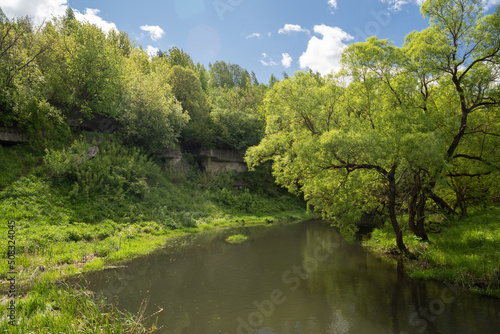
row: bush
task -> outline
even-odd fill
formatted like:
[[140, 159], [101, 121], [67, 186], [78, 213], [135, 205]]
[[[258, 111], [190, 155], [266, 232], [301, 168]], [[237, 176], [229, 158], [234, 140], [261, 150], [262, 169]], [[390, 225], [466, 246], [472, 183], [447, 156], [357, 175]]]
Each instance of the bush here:
[[250, 111], [216, 109], [210, 113], [210, 115], [214, 130], [215, 146], [222, 149], [231, 149], [240, 150], [258, 144], [262, 138], [264, 131], [264, 124], [262, 120], [260, 120], [257, 114]]
[[141, 199], [150, 191], [149, 183], [156, 180], [160, 172], [160, 168], [148, 159], [146, 155], [138, 148], [128, 148], [114, 142], [105, 142], [99, 145], [97, 153], [93, 156], [89, 154], [92, 144], [80, 140], [75, 142], [68, 150], [47, 150], [44, 160], [44, 165], [41, 172], [59, 183], [64, 182], [71, 182], [73, 186], [70, 195], [74, 198], [82, 196], [87, 198], [98, 195], [107, 195], [119, 200], [126, 196], [135, 197]]

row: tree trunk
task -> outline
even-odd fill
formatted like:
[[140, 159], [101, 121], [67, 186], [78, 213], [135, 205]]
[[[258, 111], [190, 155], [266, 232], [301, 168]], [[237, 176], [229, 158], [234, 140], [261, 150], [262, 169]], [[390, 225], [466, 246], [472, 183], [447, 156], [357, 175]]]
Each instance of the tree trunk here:
[[429, 197], [444, 211], [449, 215], [456, 214], [455, 210], [443, 199], [434, 193], [435, 192], [430, 191], [429, 193]]
[[396, 185], [395, 174], [396, 166], [393, 166], [391, 170], [387, 175], [389, 186], [389, 201], [388, 205], [389, 215], [392, 226], [395, 233], [397, 246], [400, 251], [404, 254], [408, 254], [408, 250], [403, 242], [403, 238], [402, 231], [397, 220], [396, 212], [395, 207], [396, 209]]
[[427, 197], [426, 193], [422, 190], [419, 203], [417, 205], [417, 220], [416, 222], [417, 236], [421, 238], [423, 242], [428, 242], [429, 240], [425, 230], [425, 205], [427, 198]]
[[420, 175], [420, 171], [415, 172], [414, 179], [414, 185], [408, 206], [408, 210], [409, 216], [408, 221], [410, 229], [413, 233], [424, 241], [429, 241], [428, 237], [425, 230], [425, 206], [427, 199], [427, 192], [423, 189], [422, 185], [422, 181]]
[[408, 215], [409, 215], [408, 219], [408, 223], [411, 231], [416, 235], [417, 235], [417, 228], [415, 222], [416, 210], [417, 194], [413, 193], [410, 198], [409, 202], [408, 203]]

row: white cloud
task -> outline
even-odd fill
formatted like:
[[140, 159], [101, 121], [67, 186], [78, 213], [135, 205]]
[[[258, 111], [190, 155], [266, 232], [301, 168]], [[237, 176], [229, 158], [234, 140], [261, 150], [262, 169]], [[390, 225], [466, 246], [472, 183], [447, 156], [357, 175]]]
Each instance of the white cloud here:
[[401, 11], [403, 7], [404, 6], [408, 4], [413, 4], [419, 6], [423, 4], [425, 0], [378, 0], [389, 5], [388, 9], [397, 12], [397, 11]]
[[495, 6], [499, 5], [500, 4], [500, 0], [483, 0], [483, 5], [486, 11], [487, 10], [488, 10]]
[[322, 35], [321, 39], [315, 36], [314, 36], [309, 40], [307, 50], [300, 56], [299, 61], [300, 67], [304, 69], [309, 68], [324, 75], [328, 74], [334, 70], [338, 70], [340, 67], [340, 62], [341, 54], [345, 47], [344, 41], [352, 40], [354, 37], [348, 34], [338, 27], [332, 27], [324, 25], [316, 25], [313, 31], [317, 34]]
[[337, 7], [337, 0], [328, 0], [328, 4], [333, 8], [336, 9]]
[[87, 8], [84, 14], [83, 14], [76, 10], [74, 10], [75, 18], [80, 21], [83, 22], [87, 22], [91, 24], [93, 24], [99, 27], [106, 33], [107, 33], [111, 30], [118, 30], [115, 24], [111, 22], [106, 21], [97, 15], [100, 11], [99, 9], [95, 9]]
[[146, 52], [149, 56], [151, 58], [155, 57], [158, 53], [159, 52], [159, 48], [148, 45], [146, 49]]
[[46, 21], [51, 20], [53, 16], [59, 17], [64, 15], [66, 10], [68, 7], [68, 0], [2, 0], [0, 6], [7, 17], [11, 19], [17, 17], [21, 17], [28, 16], [33, 18], [35, 24], [39, 25]]
[[[378, 0], [383, 3], [387, 3], [389, 5], [388, 9], [397, 12], [397, 11], [401, 11], [403, 7], [404, 6], [408, 4], [413, 4], [419, 6], [420, 6], [426, 1], [424, 0]], [[500, 4], [500, 0], [482, 0], [482, 4], [483, 4], [485, 10], [489, 10], [491, 8]], [[337, 1], [335, 0], [328, 0], [331, 1]]]
[[253, 33], [249, 35], [245, 38], [249, 39], [251, 38], [255, 38], [259, 39], [263, 37], [262, 34], [258, 33]]
[[162, 38], [163, 33], [164, 35], [164, 31], [161, 27], [157, 26], [144, 25], [140, 27], [140, 29], [149, 33], [150, 37], [153, 41], [155, 41]]
[[247, 36], [246, 35], [246, 39], [248, 39], [255, 38], [260, 39], [267, 36], [267, 37], [271, 37], [272, 33], [270, 32], [268, 32], [263, 34], [259, 33], [253, 33]]
[[260, 61], [263, 66], [274, 66], [279, 65], [271, 59], [266, 53], [262, 53], [262, 59], [261, 57]]
[[[11, 19], [17, 17], [21, 17], [28, 16], [32, 18], [35, 25], [39, 25], [50, 20], [54, 17], [63, 17], [68, 7], [68, 0], [1, 0], [0, 6], [7, 17]], [[113, 29], [117, 29], [115, 24], [111, 22], [107, 22], [97, 15], [100, 11], [96, 9], [87, 8], [83, 14], [74, 9], [74, 13], [77, 20], [84, 21], [94, 24], [101, 28], [103, 31], [108, 32]]]
[[283, 53], [281, 62], [282, 64], [285, 68], [289, 68], [291, 66], [293, 59], [288, 53]]
[[305, 32], [309, 33], [309, 30], [303, 28], [299, 25], [289, 24], [284, 24], [286, 25], [277, 32], [280, 34], [286, 34], [294, 32]]

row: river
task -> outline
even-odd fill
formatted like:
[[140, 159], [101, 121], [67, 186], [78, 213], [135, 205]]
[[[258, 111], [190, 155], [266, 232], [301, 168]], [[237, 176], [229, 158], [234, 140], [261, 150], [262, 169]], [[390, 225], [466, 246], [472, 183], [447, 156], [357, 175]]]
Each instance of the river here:
[[[144, 298], [148, 297], [147, 315], [162, 309], [156, 316], [160, 327], [158, 333], [173, 334], [265, 334], [275, 333], [286, 334], [381, 333], [385, 334], [432, 333], [449, 334], [476, 333], [500, 333], [500, 299], [487, 297], [445, 283], [418, 281], [407, 277], [401, 269], [370, 254], [357, 242], [352, 244], [345, 242], [336, 230], [324, 223], [310, 221], [293, 225], [250, 227], [206, 233], [179, 241], [175, 247], [169, 247], [150, 256], [131, 261], [126, 267], [87, 275], [89, 289], [104, 294], [122, 309], [136, 313]], [[241, 245], [228, 244], [225, 239], [233, 233], [247, 234], [249, 239]]]

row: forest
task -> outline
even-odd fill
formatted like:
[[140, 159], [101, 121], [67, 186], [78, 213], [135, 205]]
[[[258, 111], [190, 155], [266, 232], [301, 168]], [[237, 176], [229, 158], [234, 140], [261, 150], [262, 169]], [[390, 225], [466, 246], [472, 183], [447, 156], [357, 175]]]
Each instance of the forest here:
[[[9, 20], [0, 9], [0, 132], [20, 134], [22, 143], [0, 146], [0, 230], [5, 236], [12, 221], [16, 223], [18, 284], [26, 291], [16, 306], [23, 319], [16, 329], [20, 334], [45, 326], [63, 330], [75, 324], [70, 314], [77, 311], [86, 314], [77, 325], [84, 331], [97, 326], [103, 331], [129, 318], [116, 332], [149, 332], [141, 324], [145, 314], [124, 314], [81, 290], [66, 286], [55, 289], [50, 284], [77, 273], [99, 269], [158, 249], [168, 240], [216, 227], [261, 224], [318, 217], [338, 228], [347, 240], [354, 240], [361, 217], [368, 216], [381, 222], [364, 245], [375, 252], [400, 255], [416, 277], [451, 281], [491, 295], [499, 296], [500, 196], [500, 9], [486, 16], [479, 0], [427, 0], [421, 7], [422, 16], [430, 21], [426, 30], [409, 32], [402, 47], [376, 37], [348, 45], [341, 55], [342, 70], [324, 77], [310, 69], [260, 83], [255, 74], [232, 62], [218, 61], [205, 67], [176, 46], [151, 57], [123, 31], [104, 32], [93, 24], [77, 21], [71, 8], [65, 16], [36, 27], [28, 17]], [[244, 152], [249, 172], [212, 174], [200, 170], [193, 156], [202, 148]], [[170, 169], [160, 155], [166, 150], [181, 151], [189, 166], [183, 173]], [[3, 291], [7, 286], [9, 252], [2, 252], [0, 271]], [[58, 318], [48, 316], [50, 303], [58, 305]], [[72, 304], [71, 300], [89, 300], [88, 304]], [[2, 317], [1, 330], [11, 327]], [[2, 303], [0, 309], [5, 315], [7, 306]]]

